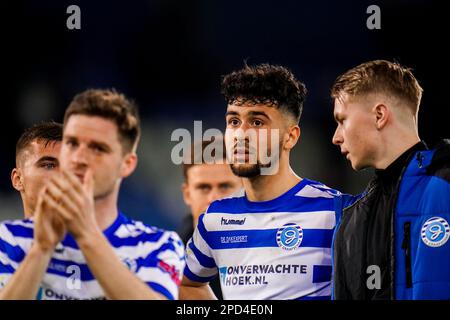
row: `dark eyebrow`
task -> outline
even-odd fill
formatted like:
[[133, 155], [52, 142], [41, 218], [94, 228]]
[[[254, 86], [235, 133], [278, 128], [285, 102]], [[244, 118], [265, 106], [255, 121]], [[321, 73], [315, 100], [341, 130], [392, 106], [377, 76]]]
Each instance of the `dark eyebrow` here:
[[77, 141], [78, 140], [77, 137], [68, 135], [64, 135], [63, 138], [63, 140], [73, 140]]
[[54, 162], [58, 162], [58, 159], [54, 157], [50, 156], [44, 156], [40, 158], [39, 158], [37, 162], [36, 160], [36, 164], [40, 164], [47, 161]]
[[234, 115], [234, 116], [239, 115], [239, 113], [235, 111], [227, 111], [225, 115], [225, 116]]
[[219, 187], [231, 186], [235, 185], [231, 182], [228, 181], [226, 182], [219, 183]]
[[[93, 140], [94, 141], [90, 141], [88, 145], [91, 147], [94, 146], [94, 147], [98, 147], [106, 151], [106, 152], [110, 152], [111, 151], [111, 147], [107, 144], [102, 142]], [[68, 135], [64, 136], [64, 139], [75, 141], [79, 142], [78, 141], [78, 138], [74, 136], [73, 136]]]
[[[248, 116], [254, 117], [257, 116], [262, 116], [270, 120], [269, 116], [264, 112], [260, 111], [250, 111], [248, 114]], [[237, 116], [239, 115], [239, 113], [235, 111], [227, 111], [226, 114], [226, 116], [234, 115]]]
[[203, 183], [201, 182], [194, 185], [196, 186], [194, 187], [198, 188], [207, 187], [211, 187], [211, 184], [207, 183]]
[[111, 148], [105, 143], [97, 141], [91, 141], [89, 144], [89, 146], [100, 147], [98, 148], [105, 150], [103, 151], [110, 152], [111, 150]]
[[249, 114], [249, 116], [262, 116], [268, 119], [270, 119], [268, 115], [264, 112], [260, 111], [250, 111]]

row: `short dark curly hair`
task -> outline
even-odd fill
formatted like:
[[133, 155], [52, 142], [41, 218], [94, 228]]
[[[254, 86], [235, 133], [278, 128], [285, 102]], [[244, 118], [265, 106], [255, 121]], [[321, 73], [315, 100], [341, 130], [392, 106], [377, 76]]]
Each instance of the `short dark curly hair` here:
[[303, 104], [307, 93], [307, 89], [303, 83], [296, 79], [292, 72], [283, 66], [267, 64], [252, 66], [246, 65], [241, 69], [224, 76], [222, 80], [221, 91], [224, 96], [228, 104], [242, 104], [246, 103], [259, 104], [270, 104], [292, 115], [297, 123], [299, 122], [303, 108]]

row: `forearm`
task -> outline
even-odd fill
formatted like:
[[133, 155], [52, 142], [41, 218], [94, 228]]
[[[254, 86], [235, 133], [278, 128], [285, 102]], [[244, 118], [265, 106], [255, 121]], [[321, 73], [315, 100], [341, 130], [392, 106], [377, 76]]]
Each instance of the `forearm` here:
[[196, 286], [182, 285], [180, 286], [179, 299], [182, 300], [217, 300], [217, 298], [208, 284], [201, 286]]
[[182, 281], [182, 285], [180, 287], [179, 299], [182, 300], [218, 300], [208, 283], [195, 282], [184, 276]]
[[78, 241], [79, 246], [93, 275], [99, 283], [108, 299], [121, 300], [148, 300], [165, 299], [165, 297], [151, 289], [147, 284], [142, 281], [134, 274], [127, 269], [119, 259], [109, 243], [102, 233], [97, 233], [91, 235], [83, 240]]
[[0, 300], [31, 300], [36, 298], [39, 287], [46, 270], [47, 270], [50, 259], [51, 259], [52, 251], [45, 251], [34, 245], [24, 259], [14, 274], [4, 288], [0, 292]]

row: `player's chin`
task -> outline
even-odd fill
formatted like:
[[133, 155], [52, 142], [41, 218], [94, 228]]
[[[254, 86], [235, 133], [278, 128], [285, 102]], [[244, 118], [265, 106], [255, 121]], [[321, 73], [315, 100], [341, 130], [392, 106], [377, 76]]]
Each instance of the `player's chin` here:
[[369, 167], [370, 166], [362, 162], [355, 159], [350, 159], [351, 165], [353, 169], [353, 170], [358, 171], [365, 169]]
[[231, 164], [230, 166], [232, 171], [236, 176], [244, 178], [251, 178], [259, 176], [261, 173], [260, 165], [256, 164]]
[[114, 187], [113, 186], [109, 186], [106, 188], [102, 186], [96, 186], [94, 183], [94, 199], [96, 200], [100, 200], [106, 198], [111, 195], [114, 191]]

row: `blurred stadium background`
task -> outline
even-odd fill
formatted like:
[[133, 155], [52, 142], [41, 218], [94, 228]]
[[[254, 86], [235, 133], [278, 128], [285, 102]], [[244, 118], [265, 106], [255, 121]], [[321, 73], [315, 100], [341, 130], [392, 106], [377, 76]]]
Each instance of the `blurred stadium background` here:
[[[246, 59], [250, 65], [265, 62], [288, 66], [300, 80], [305, 82], [309, 92], [301, 122], [302, 138], [292, 157], [293, 167], [300, 175], [323, 182], [345, 192], [354, 193], [361, 192], [372, 172], [354, 173], [330, 140], [335, 129], [328, 91], [337, 75], [362, 62], [374, 59], [394, 59], [412, 68], [425, 90], [420, 116], [420, 132], [422, 139], [432, 143], [440, 138], [450, 137], [448, 92], [450, 88], [449, 48], [443, 44], [450, 38], [444, 7], [437, 1], [302, 1], [234, 1], [186, 1], [164, 0], [128, 1], [43, 1], [9, 1], [2, 16], [2, 109], [0, 120], [0, 220], [21, 217], [22, 213], [20, 198], [10, 184], [10, 172], [14, 165], [14, 144], [24, 128], [43, 120], [61, 121], [64, 110], [74, 95], [87, 88], [116, 88], [135, 100], [140, 107], [143, 123], [143, 133], [139, 151], [140, 160], [137, 172], [124, 182], [120, 197], [120, 209], [134, 218], [169, 229], [177, 228], [187, 210], [181, 197], [182, 169], [170, 161], [170, 150], [176, 143], [170, 141], [170, 134], [177, 128], [193, 129], [193, 120], [203, 120], [203, 128], [224, 128], [225, 103], [219, 92], [220, 76], [241, 67]], [[75, 3], [81, 7], [81, 30], [67, 30], [66, 25], [66, 7]], [[367, 30], [367, 7], [373, 3], [381, 7], [381, 30]]]

